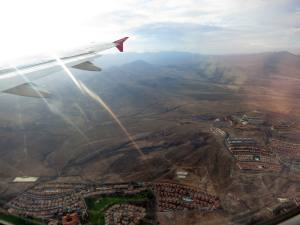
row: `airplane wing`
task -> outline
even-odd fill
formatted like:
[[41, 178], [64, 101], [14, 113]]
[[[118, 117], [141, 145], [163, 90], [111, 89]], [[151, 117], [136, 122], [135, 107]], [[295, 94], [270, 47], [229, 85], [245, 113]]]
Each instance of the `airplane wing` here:
[[51, 60], [31, 65], [27, 65], [17, 68], [0, 69], [0, 90], [1, 92], [30, 97], [49, 97], [50, 93], [46, 90], [44, 90], [31, 82], [33, 81], [49, 75], [58, 71], [63, 70], [61, 63], [64, 63], [66, 66], [82, 70], [91, 71], [98, 71], [102, 70], [90, 61], [100, 56], [98, 53], [107, 49], [115, 47], [121, 52], [123, 52], [123, 43], [129, 38], [126, 37], [110, 43], [104, 44], [96, 44], [73, 52], [59, 58], [59, 60]]

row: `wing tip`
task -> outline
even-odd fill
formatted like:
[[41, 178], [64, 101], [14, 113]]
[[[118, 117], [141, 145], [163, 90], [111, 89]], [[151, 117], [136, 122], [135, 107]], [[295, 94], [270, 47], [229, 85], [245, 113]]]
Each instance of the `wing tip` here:
[[123, 52], [124, 48], [123, 47], [124, 42], [130, 37], [124, 37], [124, 38], [117, 40], [112, 43], [114, 43], [116, 48], [121, 52]]

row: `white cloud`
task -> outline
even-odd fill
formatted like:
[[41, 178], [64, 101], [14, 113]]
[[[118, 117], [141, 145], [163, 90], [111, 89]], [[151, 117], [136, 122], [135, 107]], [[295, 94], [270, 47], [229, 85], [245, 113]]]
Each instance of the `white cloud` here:
[[[131, 51], [168, 50], [183, 50], [194, 50], [204, 53], [231, 53], [236, 51], [247, 52], [255, 52], [268, 50], [295, 50], [300, 39], [298, 29], [300, 25], [300, 4], [295, 0], [192, 0], [124, 0], [120, 1], [112, 0], [108, 1], [90, 0], [31, 0], [23, 1], [11, 0], [1, 2], [0, 27], [1, 27], [0, 60], [16, 56], [75, 45], [92, 41], [108, 41], [126, 35], [130, 36], [127, 49]], [[173, 24], [172, 30], [181, 29], [184, 22], [188, 26], [194, 24], [205, 27], [209, 26], [224, 28], [207, 34], [202, 30], [192, 29], [188, 30], [177, 39], [172, 39], [172, 43], [168, 44], [160, 39], [159, 33], [150, 37], [138, 31], [151, 25], [160, 24], [165, 24], [166, 31], [171, 28], [167, 24]], [[231, 48], [235, 44], [240, 48]]]

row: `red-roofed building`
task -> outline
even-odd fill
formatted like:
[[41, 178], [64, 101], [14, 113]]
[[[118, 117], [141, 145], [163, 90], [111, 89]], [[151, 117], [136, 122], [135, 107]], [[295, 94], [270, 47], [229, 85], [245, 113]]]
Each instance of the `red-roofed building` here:
[[68, 214], [62, 218], [62, 224], [65, 225], [80, 225], [80, 221], [77, 213], [71, 213], [73, 214]]

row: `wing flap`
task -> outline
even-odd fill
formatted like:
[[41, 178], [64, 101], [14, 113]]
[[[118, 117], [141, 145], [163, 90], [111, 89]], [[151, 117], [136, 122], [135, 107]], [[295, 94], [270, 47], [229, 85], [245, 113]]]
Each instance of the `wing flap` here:
[[101, 71], [101, 68], [98, 67], [91, 62], [89, 61], [85, 61], [87, 62], [83, 62], [79, 64], [72, 66], [74, 68], [82, 70], [91, 71]]
[[32, 83], [26, 83], [21, 85], [20, 85], [4, 91], [3, 92], [16, 95], [28, 97], [45, 98], [51, 97], [50, 96], [51, 94], [47, 91], [43, 89]]

